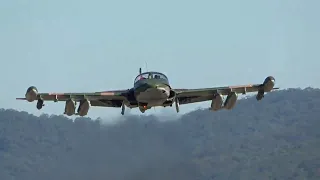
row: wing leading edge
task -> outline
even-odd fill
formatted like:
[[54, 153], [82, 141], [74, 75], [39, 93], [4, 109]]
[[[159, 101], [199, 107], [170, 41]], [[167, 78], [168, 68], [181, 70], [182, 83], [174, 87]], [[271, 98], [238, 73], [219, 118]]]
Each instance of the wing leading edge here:
[[38, 91], [36, 87], [32, 86], [28, 88], [24, 98], [15, 98], [18, 100], [25, 100], [29, 102], [32, 102], [36, 100], [49, 101], [57, 102], [60, 101], [67, 101], [71, 99], [76, 102], [79, 102], [83, 100], [87, 100], [90, 101], [91, 106], [117, 107], [121, 107], [122, 106], [122, 102], [127, 100], [127, 96], [128, 90], [103, 91], [99, 92], [94, 92], [72, 93], [38, 93]]
[[176, 93], [176, 97], [178, 100], [180, 105], [181, 104], [187, 104], [201, 102], [211, 100], [217, 95], [230, 95], [230, 93], [240, 94], [244, 94], [252, 92], [258, 92], [257, 98], [258, 100], [262, 99], [263, 96], [265, 92], [269, 92], [276, 89], [280, 89], [278, 88], [274, 88], [275, 80], [272, 76], [270, 76], [265, 79], [264, 83], [260, 84], [252, 84], [233, 86], [216, 87], [210, 88], [188, 89], [173, 89]]

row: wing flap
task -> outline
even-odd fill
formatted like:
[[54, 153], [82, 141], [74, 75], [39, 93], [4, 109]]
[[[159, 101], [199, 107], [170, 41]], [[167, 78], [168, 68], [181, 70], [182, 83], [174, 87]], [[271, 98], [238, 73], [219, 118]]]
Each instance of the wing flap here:
[[213, 95], [209, 95], [211, 96], [197, 96], [183, 97], [179, 97], [179, 104], [187, 104], [201, 102], [211, 100], [213, 97]]
[[91, 101], [95, 100], [99, 100], [103, 99], [108, 100], [123, 100], [126, 98], [123, 96], [117, 95], [93, 94], [89, 93], [77, 94], [69, 94], [65, 93], [67, 94], [39, 94], [38, 97], [45, 101], [65, 101], [71, 98], [76, 101], [81, 101], [79, 100], [87, 99]]
[[[37, 93], [37, 99], [41, 99], [44, 101], [56, 101], [54, 102], [61, 101], [66, 101], [71, 98], [75, 101], [80, 101], [84, 99], [87, 99], [91, 101], [108, 100], [113, 101], [111, 100], [116, 100], [120, 101], [126, 100], [128, 90], [118, 90], [116, 91], [110, 91], [94, 92], [74, 93]], [[28, 100], [25, 98], [15, 98], [18, 100]]]
[[122, 101], [120, 100], [93, 100], [95, 101], [90, 101], [91, 105], [91, 106], [104, 107], [121, 107], [122, 105]]
[[248, 92], [254, 92], [258, 91], [261, 87], [261, 84], [257, 84], [255, 85], [247, 85], [231, 86], [219, 87], [209, 88], [191, 89], [175, 89], [175, 90], [177, 93], [177, 97], [194, 96], [211, 96], [216, 93], [218, 93], [222, 95], [227, 95], [231, 92], [235, 92], [238, 94], [244, 94]]

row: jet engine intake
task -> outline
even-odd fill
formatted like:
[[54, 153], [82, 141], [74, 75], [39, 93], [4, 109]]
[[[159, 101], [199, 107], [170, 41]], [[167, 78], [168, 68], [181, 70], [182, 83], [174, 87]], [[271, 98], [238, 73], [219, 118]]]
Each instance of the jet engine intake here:
[[265, 80], [263, 84], [264, 93], [265, 92], [269, 92], [274, 88], [275, 82], [275, 78], [272, 76], [268, 76]]
[[69, 116], [74, 115], [75, 113], [76, 104], [74, 100], [70, 99], [66, 101], [65, 109], [65, 113], [63, 113]]
[[224, 108], [229, 110], [233, 108], [235, 106], [237, 99], [237, 94], [235, 92], [231, 92], [227, 97], [224, 104]]
[[91, 106], [91, 104], [89, 100], [85, 99], [86, 100], [82, 100], [80, 103], [78, 110], [78, 115], [83, 116], [87, 115], [89, 110]]
[[36, 87], [32, 86], [30, 86], [27, 90], [26, 94], [25, 95], [26, 100], [29, 102], [33, 102], [33, 101], [37, 100], [38, 91]]
[[170, 94], [169, 95], [168, 100], [173, 100], [175, 98], [176, 94], [176, 92], [172, 90], [170, 90]]
[[215, 94], [212, 100], [211, 107], [211, 109], [209, 110], [216, 111], [222, 109], [223, 101], [222, 96], [219, 94]]

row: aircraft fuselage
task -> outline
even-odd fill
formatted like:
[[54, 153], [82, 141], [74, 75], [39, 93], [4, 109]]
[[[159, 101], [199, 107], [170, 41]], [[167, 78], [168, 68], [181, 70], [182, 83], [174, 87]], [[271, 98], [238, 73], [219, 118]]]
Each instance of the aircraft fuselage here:
[[168, 80], [164, 79], [142, 79], [138, 81], [137, 81], [134, 86], [134, 95], [138, 103], [144, 106], [150, 107], [157, 106], [163, 106], [163, 105], [168, 99], [170, 95], [170, 91], [171, 89]]

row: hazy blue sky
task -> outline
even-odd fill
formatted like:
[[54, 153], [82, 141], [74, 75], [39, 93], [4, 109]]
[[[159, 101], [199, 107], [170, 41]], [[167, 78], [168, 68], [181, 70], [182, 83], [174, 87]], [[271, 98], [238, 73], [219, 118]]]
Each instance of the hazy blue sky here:
[[[202, 1], [173, 0], [151, 1], [144, 0], [126, 1], [122, 0], [116, 1], [94, 0], [90, 1], [40, 0], [19, 0], [11, 1], [0, 1], [0, 54], [1, 68], [0, 75], [2, 79], [0, 108], [15, 108], [37, 114], [41, 113], [35, 107], [35, 103], [31, 104], [21, 101], [16, 101], [15, 97], [23, 97], [27, 88], [31, 85], [35, 85], [39, 91], [69, 92], [76, 91], [97, 91], [129, 88], [133, 86], [133, 80], [137, 74], [139, 66], [144, 68], [147, 61], [148, 70], [164, 72], [169, 78], [173, 88], [194, 88], [253, 83], [262, 83], [266, 76], [273, 75], [281, 88], [296, 87], [319, 87], [320, 45], [319, 0], [252, 0], [216, 1], [212, 0]], [[120, 109], [108, 108], [92, 108], [89, 115], [93, 117], [99, 116], [106, 117], [120, 114]], [[64, 109], [64, 103], [48, 103], [41, 112], [61, 114]], [[181, 112], [186, 112], [198, 107], [208, 106], [210, 102], [181, 106]], [[160, 113], [162, 107], [155, 110]], [[175, 112], [173, 107], [168, 112]]]

